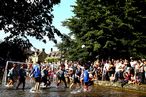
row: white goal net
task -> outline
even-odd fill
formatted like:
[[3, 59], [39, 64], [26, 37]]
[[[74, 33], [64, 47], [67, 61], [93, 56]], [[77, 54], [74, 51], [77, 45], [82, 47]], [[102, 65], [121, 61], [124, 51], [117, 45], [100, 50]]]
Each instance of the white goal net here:
[[[16, 70], [18, 73], [19, 68], [20, 70], [21, 65], [24, 65], [26, 70], [29, 72], [29, 70], [28, 70], [32, 65], [32, 63], [19, 62], [15, 61], [7, 61], [6, 64], [3, 76], [2, 83], [3, 86], [6, 86], [8, 81], [8, 75], [9, 71], [13, 66], [14, 63], [16, 66]], [[17, 73], [15, 79], [17, 82], [18, 78], [18, 74]]]

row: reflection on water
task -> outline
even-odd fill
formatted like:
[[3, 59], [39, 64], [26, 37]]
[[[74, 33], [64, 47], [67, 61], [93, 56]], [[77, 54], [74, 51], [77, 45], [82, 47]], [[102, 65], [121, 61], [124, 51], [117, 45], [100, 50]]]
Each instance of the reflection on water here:
[[99, 87], [100, 86], [96, 87], [93, 87], [91, 92], [83, 92], [76, 94], [71, 94], [69, 89], [67, 88], [68, 89], [62, 88], [54, 88], [42, 89], [42, 93], [31, 93], [29, 92], [30, 88], [28, 88], [24, 91], [20, 90], [22, 89], [17, 90], [13, 89], [7, 89], [3, 87], [0, 88], [0, 97], [131, 97], [129, 96], [134, 97], [146, 97], [145, 95], [146, 95], [146, 94], [143, 94], [138, 92], [128, 92], [124, 90], [120, 89], [122, 90], [115, 90], [103, 87]]

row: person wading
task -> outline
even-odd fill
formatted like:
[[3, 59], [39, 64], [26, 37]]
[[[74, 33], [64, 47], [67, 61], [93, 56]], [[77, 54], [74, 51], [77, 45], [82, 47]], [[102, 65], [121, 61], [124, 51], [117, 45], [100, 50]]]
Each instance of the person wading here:
[[23, 83], [23, 88], [22, 88], [24, 92], [25, 85], [26, 73], [25, 68], [24, 67], [26, 66], [22, 65], [18, 73], [19, 73], [19, 82], [16, 88], [17, 90], [21, 83], [22, 85]]
[[41, 69], [40, 62], [36, 62], [38, 63], [35, 65], [34, 65], [32, 73], [34, 78], [35, 78], [35, 86], [33, 90], [34, 91], [38, 92], [40, 90], [41, 76]]
[[65, 65], [63, 64], [61, 64], [60, 68], [57, 73], [58, 81], [57, 85], [58, 87], [62, 80], [64, 82], [65, 86], [66, 89], [67, 87], [67, 85], [65, 77], [65, 71], [66, 73], [65, 69]]

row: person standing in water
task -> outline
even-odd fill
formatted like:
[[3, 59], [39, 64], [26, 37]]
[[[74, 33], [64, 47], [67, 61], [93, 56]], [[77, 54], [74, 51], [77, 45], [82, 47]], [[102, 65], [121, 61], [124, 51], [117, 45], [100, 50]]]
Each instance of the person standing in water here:
[[83, 77], [84, 87], [84, 91], [88, 91], [89, 79], [88, 66], [86, 65], [84, 65]]
[[22, 85], [23, 83], [23, 87], [22, 89], [24, 92], [25, 85], [26, 73], [25, 68], [24, 67], [26, 66], [22, 65], [18, 73], [19, 75], [19, 82], [16, 88], [17, 90], [21, 83]]
[[13, 64], [13, 67], [9, 70], [8, 77], [8, 86], [13, 86], [15, 81], [16, 81], [16, 77], [17, 73], [16, 68], [16, 64]]
[[61, 64], [59, 70], [57, 71], [57, 75], [58, 79], [57, 86], [59, 86], [62, 80], [64, 82], [65, 86], [66, 89], [67, 87], [67, 83], [65, 77], [65, 71], [66, 73], [65, 69], [65, 65], [63, 64]]
[[41, 66], [40, 62], [37, 62], [36, 66], [35, 64], [32, 71], [33, 76], [35, 80], [35, 86], [33, 90], [34, 91], [38, 92], [40, 90], [41, 76], [41, 68], [40, 64]]

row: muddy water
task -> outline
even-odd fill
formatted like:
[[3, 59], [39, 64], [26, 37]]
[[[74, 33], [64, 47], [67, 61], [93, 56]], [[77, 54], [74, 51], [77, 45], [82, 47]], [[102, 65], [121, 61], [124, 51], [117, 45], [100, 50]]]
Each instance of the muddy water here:
[[146, 97], [146, 93], [144, 93], [133, 91], [129, 91], [121, 89], [113, 89], [105, 87], [96, 86], [91, 88], [93, 89], [89, 92], [81, 92], [77, 94], [71, 94], [70, 89], [66, 88], [67, 89], [63, 88], [53, 88], [41, 89], [42, 92], [40, 93], [30, 93], [30, 88], [27, 87], [25, 90], [25, 91], [20, 90], [22, 89], [17, 90], [13, 88], [14, 89], [3, 88], [5, 87], [0, 87], [0, 97]]
[[75, 94], [71, 94], [71, 90], [68, 88], [58, 87], [60, 88], [56, 88], [52, 87], [54, 88], [41, 89], [42, 92], [40, 93], [30, 93], [30, 90], [32, 86], [34, 86], [32, 83], [31, 85], [29, 81], [26, 81], [27, 84], [26, 87], [25, 91], [22, 91], [21, 88], [23, 86], [20, 86], [20, 89], [16, 90], [15, 88], [7, 88], [1, 85], [0, 86], [0, 97], [146, 97], [146, 93], [134, 91], [121, 89], [117, 89], [113, 88], [97, 86], [92, 87], [92, 90], [89, 92], [83, 92], [83, 91], [79, 93]]

